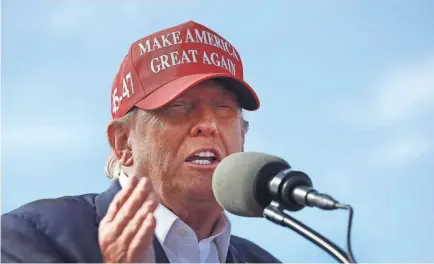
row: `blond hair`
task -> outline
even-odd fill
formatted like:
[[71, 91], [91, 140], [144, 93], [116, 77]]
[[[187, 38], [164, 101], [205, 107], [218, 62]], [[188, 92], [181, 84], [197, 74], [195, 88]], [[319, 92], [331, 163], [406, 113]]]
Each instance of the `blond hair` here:
[[113, 151], [112, 150], [107, 159], [105, 167], [105, 175], [109, 178], [114, 180], [118, 178], [120, 176], [121, 168], [121, 164], [119, 160], [117, 158]]

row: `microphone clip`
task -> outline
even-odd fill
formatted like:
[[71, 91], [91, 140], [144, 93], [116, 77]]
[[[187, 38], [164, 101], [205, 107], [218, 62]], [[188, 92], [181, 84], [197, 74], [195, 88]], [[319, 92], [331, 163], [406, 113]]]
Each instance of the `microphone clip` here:
[[296, 187], [301, 186], [313, 187], [312, 182], [308, 176], [304, 173], [299, 171], [292, 170], [291, 168], [281, 170], [281, 171], [269, 181], [269, 188], [271, 195], [272, 200], [276, 201], [280, 204], [284, 204], [285, 209], [292, 211], [298, 211], [304, 208], [306, 204], [302, 203], [298, 203], [298, 201], [293, 198], [293, 193]]
[[278, 202], [279, 204], [283, 205], [284, 209], [291, 211], [298, 211], [302, 209], [306, 206], [315, 207], [326, 210], [331, 210], [338, 209], [340, 204], [334, 199], [331, 196], [317, 192], [313, 187], [311, 179], [305, 173], [288, 168], [281, 171], [267, 183], [271, 194], [271, 199]]

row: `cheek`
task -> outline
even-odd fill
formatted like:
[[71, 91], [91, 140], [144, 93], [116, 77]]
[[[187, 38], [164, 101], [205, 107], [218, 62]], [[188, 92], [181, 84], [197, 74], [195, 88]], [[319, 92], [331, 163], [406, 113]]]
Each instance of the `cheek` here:
[[223, 137], [224, 142], [226, 146], [225, 146], [228, 153], [226, 154], [229, 154], [242, 151], [244, 143], [243, 144], [243, 139], [241, 131], [241, 129], [229, 129], [225, 131], [222, 131]]
[[159, 175], [164, 174], [170, 171], [172, 167], [176, 167], [176, 162], [175, 158], [180, 142], [179, 136], [172, 132], [175, 130], [159, 127], [150, 131], [138, 141], [134, 150], [135, 158], [140, 169], [141, 170], [151, 175]]

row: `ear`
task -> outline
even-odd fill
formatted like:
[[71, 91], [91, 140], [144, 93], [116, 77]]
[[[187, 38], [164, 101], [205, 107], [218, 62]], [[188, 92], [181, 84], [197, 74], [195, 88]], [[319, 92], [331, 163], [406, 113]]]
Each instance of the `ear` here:
[[113, 152], [116, 156], [116, 157], [120, 162], [123, 166], [129, 167], [133, 165], [133, 158], [131, 146], [130, 141], [131, 141], [130, 136], [130, 129], [126, 126], [119, 122], [114, 120], [109, 123], [107, 130], [107, 134], [108, 140]]

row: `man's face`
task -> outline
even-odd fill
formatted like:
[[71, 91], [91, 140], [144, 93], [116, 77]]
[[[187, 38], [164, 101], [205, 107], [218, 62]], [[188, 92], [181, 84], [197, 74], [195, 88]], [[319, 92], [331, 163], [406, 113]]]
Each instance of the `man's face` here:
[[134, 169], [137, 175], [151, 177], [156, 191], [165, 203], [203, 201], [216, 202], [212, 192], [212, 175], [219, 161], [232, 153], [243, 151], [244, 138], [243, 127], [239, 106], [234, 95], [226, 90], [217, 82], [208, 81], [200, 84], [188, 91], [164, 108], [150, 112], [139, 111], [136, 117], [136, 123], [131, 135], [131, 146], [134, 163]]

